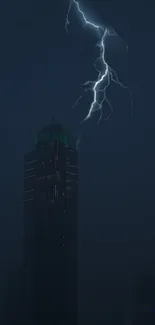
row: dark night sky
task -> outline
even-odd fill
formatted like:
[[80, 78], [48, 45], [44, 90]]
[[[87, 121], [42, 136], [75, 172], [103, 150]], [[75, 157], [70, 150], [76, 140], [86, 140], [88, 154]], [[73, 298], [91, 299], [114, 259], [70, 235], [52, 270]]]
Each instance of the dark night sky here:
[[[154, 75], [155, 65], [154, 24], [155, 4], [150, 0], [138, 1], [96, 0], [83, 2], [84, 9], [97, 21], [111, 25], [128, 45], [129, 51], [125, 53], [124, 43], [118, 39], [110, 40], [107, 45], [107, 61], [118, 73], [122, 81], [130, 87], [133, 93], [134, 105], [133, 117], [130, 108], [130, 98], [127, 92], [115, 86], [109, 90], [108, 95], [114, 107], [113, 117], [109, 121], [102, 120], [97, 126], [96, 117], [82, 125], [83, 136], [80, 148], [80, 160], [79, 167], [80, 177], [79, 240], [80, 314], [81, 324], [104, 324], [106, 310], [110, 318], [112, 309], [123, 313], [133, 300], [130, 295], [135, 291], [137, 276], [143, 281], [143, 273], [152, 274], [155, 264], [154, 246], [155, 242], [154, 235], [155, 224], [154, 220], [155, 210], [154, 198], [155, 194], [155, 152], [154, 141], [155, 135]], [[96, 75], [92, 65], [97, 53], [95, 35], [88, 29], [83, 29], [74, 10], [71, 15], [72, 21], [67, 34], [65, 30], [65, 16], [68, 9], [68, 2], [43, 0], [11, 1], [1, 1], [0, 8], [0, 135], [1, 143], [0, 177], [1, 192], [0, 199], [0, 230], [1, 246], [0, 250], [1, 270], [1, 283], [4, 282], [4, 270], [17, 267], [21, 261], [22, 252], [20, 244], [23, 232], [22, 200], [23, 192], [23, 154], [34, 148], [34, 138], [37, 130], [49, 123], [53, 114], [59, 122], [69, 126], [77, 135], [80, 129], [80, 122], [88, 111], [91, 94], [74, 108], [72, 106], [79, 95], [83, 94], [80, 85], [88, 79], [94, 79]], [[148, 298], [145, 297], [143, 303], [152, 298], [149, 289]], [[155, 302], [150, 301], [151, 309]]]

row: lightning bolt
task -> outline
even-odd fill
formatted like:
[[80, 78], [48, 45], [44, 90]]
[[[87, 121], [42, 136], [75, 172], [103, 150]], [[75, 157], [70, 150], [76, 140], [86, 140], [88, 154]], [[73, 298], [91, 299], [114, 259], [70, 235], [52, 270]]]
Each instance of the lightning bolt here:
[[[93, 81], [88, 81], [83, 84], [83, 86], [91, 86], [85, 90], [91, 90], [93, 93], [93, 99], [89, 109], [88, 113], [82, 122], [90, 119], [93, 113], [98, 110], [100, 111], [100, 117], [98, 121], [99, 123], [103, 115], [103, 105], [105, 101], [110, 109], [111, 113], [106, 119], [110, 118], [113, 112], [113, 108], [110, 102], [107, 97], [106, 93], [109, 86], [114, 83], [127, 90], [132, 97], [132, 94], [129, 88], [120, 82], [116, 72], [109, 66], [105, 59], [105, 41], [108, 36], [118, 36], [114, 30], [110, 31], [108, 28], [104, 28], [101, 26], [97, 25], [92, 22], [87, 20], [85, 13], [81, 9], [78, 1], [72, 0], [69, 6], [66, 18], [65, 28], [68, 33], [68, 25], [70, 24], [69, 17], [72, 6], [75, 5], [77, 10], [81, 16], [83, 20], [85, 28], [86, 25], [96, 30], [100, 37], [100, 41], [97, 45], [100, 50], [100, 54], [96, 61], [95, 60], [94, 66], [98, 74], [97, 80]], [[95, 63], [100, 60], [102, 67], [99, 71], [97, 68]], [[73, 106], [73, 107], [77, 104], [78, 100]], [[126, 45], [126, 51], [128, 48]], [[81, 95], [80, 98], [81, 100]]]

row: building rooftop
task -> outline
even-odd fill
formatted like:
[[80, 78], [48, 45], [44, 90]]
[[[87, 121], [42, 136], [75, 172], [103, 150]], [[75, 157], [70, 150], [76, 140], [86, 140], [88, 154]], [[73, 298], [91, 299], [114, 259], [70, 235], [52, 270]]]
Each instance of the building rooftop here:
[[63, 143], [64, 143], [65, 146], [67, 146], [75, 148], [76, 144], [76, 142], [73, 136], [69, 130], [62, 128], [64, 127], [60, 124], [54, 122], [40, 130], [35, 138], [35, 143], [36, 145], [45, 143], [53, 141], [57, 141]]

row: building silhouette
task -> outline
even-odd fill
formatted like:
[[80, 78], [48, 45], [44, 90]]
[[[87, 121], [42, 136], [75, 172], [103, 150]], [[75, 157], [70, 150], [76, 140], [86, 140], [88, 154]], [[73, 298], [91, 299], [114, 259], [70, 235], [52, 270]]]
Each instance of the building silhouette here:
[[77, 325], [77, 302], [78, 298], [77, 287], [77, 219], [78, 197], [78, 157], [74, 142], [70, 135], [63, 129], [62, 125], [54, 123], [54, 122], [40, 131], [37, 136], [35, 142], [36, 146], [35, 150], [26, 154], [24, 161], [24, 267], [24, 271], [27, 277], [27, 304], [26, 311], [28, 315], [29, 324], [46, 325], [50, 324], [55, 325], [62, 324], [73, 325]]

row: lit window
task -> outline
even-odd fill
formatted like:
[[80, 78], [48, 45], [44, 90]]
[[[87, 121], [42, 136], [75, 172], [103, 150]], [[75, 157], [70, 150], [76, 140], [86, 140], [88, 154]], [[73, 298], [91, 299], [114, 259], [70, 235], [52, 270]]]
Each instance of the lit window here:
[[41, 167], [44, 168], [45, 168], [45, 163], [43, 162], [41, 162]]
[[57, 181], [60, 181], [60, 172], [58, 171], [56, 171], [56, 177]]

